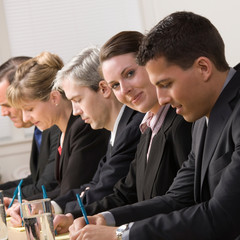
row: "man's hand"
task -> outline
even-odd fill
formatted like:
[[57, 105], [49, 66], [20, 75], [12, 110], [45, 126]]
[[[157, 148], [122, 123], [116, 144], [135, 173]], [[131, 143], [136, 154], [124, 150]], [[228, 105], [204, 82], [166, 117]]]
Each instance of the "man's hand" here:
[[83, 228], [77, 231], [73, 231], [72, 228], [73, 224], [69, 229], [70, 233], [70, 239], [73, 240], [117, 240], [116, 231], [117, 227], [111, 227], [98, 225], [94, 225], [88, 224], [90, 225], [87, 225]]
[[[89, 224], [98, 225], [106, 225], [106, 223], [105, 219], [102, 214], [98, 214], [93, 216], [88, 216], [88, 218]], [[72, 232], [77, 231], [82, 229], [86, 224], [84, 217], [80, 217], [80, 218], [75, 219], [71, 227], [70, 227], [69, 230], [71, 229]]]
[[72, 214], [69, 213], [65, 215], [64, 214], [60, 214], [55, 216], [53, 221], [54, 229], [56, 229], [59, 234], [68, 232], [68, 229], [73, 223], [74, 218], [73, 218]]

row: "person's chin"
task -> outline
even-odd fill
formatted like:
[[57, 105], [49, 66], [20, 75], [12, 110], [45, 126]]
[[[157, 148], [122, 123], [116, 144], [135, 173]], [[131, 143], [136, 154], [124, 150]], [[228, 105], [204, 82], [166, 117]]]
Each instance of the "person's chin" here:
[[14, 126], [17, 128], [23, 128], [24, 126], [24, 124], [22, 123], [14, 123]]
[[29, 128], [34, 125], [30, 122], [27, 123], [24, 123], [22, 127], [25, 128]]
[[97, 130], [101, 128], [99, 125], [100, 124], [95, 123], [91, 123], [93, 122], [89, 123], [91, 127], [93, 130]]
[[91, 128], [94, 130], [96, 130], [97, 129], [95, 124], [90, 124]]
[[181, 114], [179, 115], [183, 115], [182, 116], [185, 120], [185, 121], [189, 122], [193, 122], [199, 119], [189, 114]]

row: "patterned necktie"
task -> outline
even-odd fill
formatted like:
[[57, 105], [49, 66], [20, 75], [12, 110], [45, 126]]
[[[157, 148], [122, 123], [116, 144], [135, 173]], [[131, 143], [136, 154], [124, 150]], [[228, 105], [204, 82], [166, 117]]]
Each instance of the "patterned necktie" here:
[[40, 149], [42, 138], [42, 131], [41, 131], [36, 127], [35, 126], [34, 135], [35, 140], [38, 150], [39, 152], [40, 150]]

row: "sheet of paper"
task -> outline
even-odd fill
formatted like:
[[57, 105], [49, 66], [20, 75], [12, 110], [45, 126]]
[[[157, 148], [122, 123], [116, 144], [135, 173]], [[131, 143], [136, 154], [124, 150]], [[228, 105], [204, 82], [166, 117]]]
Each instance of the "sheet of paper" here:
[[65, 234], [60, 234], [56, 236], [55, 235], [55, 240], [66, 240], [70, 239], [69, 234], [70, 233], [63, 233]]

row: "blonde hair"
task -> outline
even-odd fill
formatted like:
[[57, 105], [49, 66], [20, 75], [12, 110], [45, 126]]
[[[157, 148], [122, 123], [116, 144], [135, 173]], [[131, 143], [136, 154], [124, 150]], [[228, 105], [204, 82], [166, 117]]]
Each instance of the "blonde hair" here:
[[[41, 54], [21, 64], [18, 68], [16, 72], [14, 81], [9, 87], [7, 92], [7, 96], [9, 104], [15, 107], [19, 107], [22, 102], [31, 100], [48, 101], [51, 91], [53, 82], [55, 78], [57, 73], [63, 66], [63, 62], [60, 57], [56, 55], [49, 52], [42, 52]], [[63, 95], [65, 97], [64, 93], [61, 92]]]

